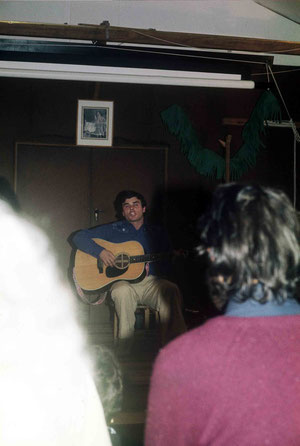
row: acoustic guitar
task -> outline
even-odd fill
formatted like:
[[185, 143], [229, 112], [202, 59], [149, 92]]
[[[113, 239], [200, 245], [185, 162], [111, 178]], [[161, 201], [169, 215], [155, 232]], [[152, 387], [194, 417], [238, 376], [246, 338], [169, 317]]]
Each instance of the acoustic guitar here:
[[145, 277], [145, 265], [146, 263], [160, 260], [170, 255], [170, 253], [145, 254], [143, 247], [138, 241], [131, 241], [120, 243], [114, 243], [101, 239], [93, 239], [95, 243], [112, 252], [115, 256], [115, 266], [113, 267], [104, 265], [100, 258], [96, 258], [80, 250], [76, 251], [75, 256], [74, 271], [77, 282], [82, 289], [86, 291], [92, 291], [99, 290], [103, 291], [116, 281], [125, 280], [131, 282], [137, 282], [141, 280]]

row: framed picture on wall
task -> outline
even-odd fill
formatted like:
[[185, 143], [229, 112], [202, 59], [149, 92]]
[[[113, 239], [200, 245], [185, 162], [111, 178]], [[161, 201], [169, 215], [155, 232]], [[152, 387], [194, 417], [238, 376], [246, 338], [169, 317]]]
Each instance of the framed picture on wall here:
[[110, 101], [79, 100], [78, 100], [77, 123], [77, 134], [76, 143], [77, 145], [102, 146], [112, 146], [113, 134], [113, 109], [114, 103]]

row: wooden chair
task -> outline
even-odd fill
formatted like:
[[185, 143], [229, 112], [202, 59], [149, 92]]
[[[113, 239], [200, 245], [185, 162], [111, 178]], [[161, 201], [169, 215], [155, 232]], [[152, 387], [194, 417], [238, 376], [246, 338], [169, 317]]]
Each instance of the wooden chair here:
[[[150, 326], [150, 314], [151, 312], [155, 314], [155, 321], [157, 325], [159, 322], [159, 311], [153, 309], [146, 305], [140, 304], [138, 304], [137, 307], [136, 312], [142, 310], [144, 311], [144, 326], [146, 330], [148, 330]], [[116, 343], [118, 339], [118, 335], [119, 323], [117, 314], [115, 310], [115, 308], [113, 308], [114, 313], [113, 316], [113, 331], [114, 343]]]

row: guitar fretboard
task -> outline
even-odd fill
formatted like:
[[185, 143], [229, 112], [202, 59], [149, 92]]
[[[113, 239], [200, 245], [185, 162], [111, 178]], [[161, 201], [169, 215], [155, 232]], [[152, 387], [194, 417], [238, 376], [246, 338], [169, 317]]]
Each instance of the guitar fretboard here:
[[152, 262], [160, 260], [169, 256], [171, 254], [167, 253], [160, 253], [158, 254], [154, 253], [152, 254], [147, 254], [134, 256], [130, 256], [130, 263], [135, 263]]

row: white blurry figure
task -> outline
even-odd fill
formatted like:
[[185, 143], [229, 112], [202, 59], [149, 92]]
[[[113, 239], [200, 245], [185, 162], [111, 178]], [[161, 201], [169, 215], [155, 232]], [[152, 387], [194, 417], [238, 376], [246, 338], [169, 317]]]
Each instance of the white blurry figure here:
[[76, 320], [75, 304], [71, 291], [61, 278], [47, 238], [39, 229], [26, 220], [15, 214], [8, 205], [0, 200], [0, 391], [0, 446], [106, 446], [110, 444], [102, 407], [92, 377], [89, 360], [85, 353], [85, 337]]

